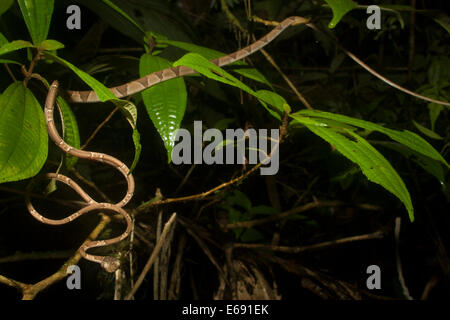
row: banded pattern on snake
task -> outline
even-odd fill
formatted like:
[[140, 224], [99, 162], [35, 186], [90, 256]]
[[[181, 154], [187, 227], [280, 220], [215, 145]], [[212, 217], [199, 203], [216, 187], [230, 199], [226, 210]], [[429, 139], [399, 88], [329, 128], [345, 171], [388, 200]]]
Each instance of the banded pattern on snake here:
[[[79, 158], [91, 160], [107, 164], [119, 170], [126, 179], [128, 188], [124, 198], [119, 202], [115, 204], [96, 202], [74, 181], [68, 177], [60, 174], [52, 173], [45, 174], [32, 181], [28, 187], [25, 199], [28, 211], [40, 222], [51, 225], [61, 225], [69, 223], [86, 213], [96, 210], [113, 211], [123, 216], [127, 224], [126, 230], [120, 235], [111, 239], [86, 242], [80, 249], [80, 253], [83, 258], [98, 263], [108, 272], [114, 272], [120, 265], [120, 261], [115, 257], [94, 255], [86, 253], [87, 249], [112, 245], [125, 239], [131, 233], [132, 221], [130, 216], [122, 207], [129, 202], [133, 195], [135, 186], [134, 179], [127, 166], [119, 160], [109, 155], [96, 152], [83, 151], [67, 144], [60, 136], [55, 126], [53, 116], [56, 97], [58, 93], [58, 82], [54, 81], [49, 89], [44, 110], [47, 124], [48, 134], [53, 141], [63, 152]], [[30, 192], [33, 186], [41, 179], [55, 179], [69, 186], [85, 200], [87, 205], [66, 218], [54, 220], [46, 218], [36, 211], [30, 200]], [[116, 87], [110, 88], [111, 92], [119, 99], [139, 92], [164, 81], [197, 72], [189, 67], [180, 66], [165, 69], [148, 75], [144, 77]], [[249, 55], [261, 49], [273, 40], [289, 26], [298, 24], [309, 23], [307, 19], [300, 17], [288, 17], [265, 36], [246, 47], [233, 53], [211, 61], [218, 66], [224, 66], [243, 59]], [[74, 91], [66, 90], [64, 95], [68, 102], [79, 103], [89, 103], [100, 102], [95, 91]]]

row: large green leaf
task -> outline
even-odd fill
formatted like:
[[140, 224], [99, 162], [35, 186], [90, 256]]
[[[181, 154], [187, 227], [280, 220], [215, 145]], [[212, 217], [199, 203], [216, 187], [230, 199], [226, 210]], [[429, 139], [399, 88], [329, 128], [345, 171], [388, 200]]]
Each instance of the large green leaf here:
[[[209, 48], [200, 46], [190, 43], [179, 41], [175, 41], [164, 39], [158, 39], [158, 43], [167, 44], [190, 52], [197, 53], [205, 57], [206, 59], [211, 60], [221, 57], [225, 56], [226, 54]], [[272, 87], [271, 83], [266, 79], [264, 75], [254, 68], [249, 67], [245, 62], [239, 60], [229, 65], [232, 66], [238, 66], [238, 68], [233, 69], [233, 71], [244, 76], [248, 78], [262, 83], [270, 87]]]
[[[60, 96], [57, 97], [57, 102], [61, 110], [64, 130], [63, 136], [65, 141], [71, 146], [78, 149], [80, 148], [80, 139], [77, 121], [68, 103]], [[68, 169], [71, 169], [75, 165], [78, 160], [79, 159], [70, 155], [66, 155], [65, 164]]]
[[13, 4], [14, 0], [1, 0], [0, 3], [0, 16], [9, 9], [12, 4]]
[[220, 67], [214, 64], [204, 57], [196, 53], [188, 53], [178, 60], [172, 65], [177, 66], [183, 65], [191, 68], [195, 70], [201, 74], [211, 79], [236, 87], [258, 98], [260, 102], [266, 109], [270, 114], [279, 120], [281, 119], [280, 115], [276, 112], [272, 110], [268, 107], [266, 103], [270, 103], [270, 101], [266, 101], [266, 96], [264, 95], [259, 96], [259, 94], [243, 83]]
[[133, 170], [139, 159], [141, 151], [141, 148], [139, 136], [136, 125], [137, 121], [137, 110], [135, 105], [129, 101], [125, 100], [117, 99], [111, 91], [100, 82], [85, 72], [81, 70], [69, 62], [49, 52], [46, 52], [47, 57], [67, 67], [77, 74], [82, 80], [94, 90], [99, 98], [102, 102], [110, 101], [116, 105], [120, 107], [121, 112], [123, 113], [133, 130], [133, 140], [135, 148], [135, 153], [133, 163], [130, 168], [130, 172]]
[[42, 41], [46, 40], [48, 33], [50, 25], [52, 15], [54, 7], [54, 0], [18, 0], [19, 5], [26, 24], [32, 40], [35, 46], [39, 46]]
[[399, 131], [387, 128], [377, 124], [363, 120], [352, 118], [347, 116], [316, 110], [303, 110], [298, 112], [298, 114], [312, 117], [329, 119], [352, 125], [372, 131], [380, 132], [387, 135], [392, 139], [400, 143], [421, 154], [436, 160], [440, 161], [448, 167], [450, 167], [446, 161], [439, 152], [432, 147], [426, 140], [414, 133], [407, 130]]
[[387, 160], [372, 146], [363, 138], [351, 130], [344, 128], [330, 127], [319, 119], [310, 118], [301, 116], [297, 113], [291, 115], [294, 119], [303, 124], [314, 133], [319, 136], [332, 145], [342, 154], [347, 158], [358, 165], [361, 169], [363, 174], [371, 181], [380, 185], [400, 199], [406, 208], [408, 212], [411, 221], [414, 221], [414, 211], [409, 193], [403, 181]]
[[[151, 87], [142, 92], [143, 100], [148, 114], [164, 142], [168, 157], [169, 163], [171, 160], [171, 155], [175, 140], [177, 131], [180, 127], [185, 111], [187, 103], [187, 93], [185, 83], [183, 78], [175, 78]], [[171, 67], [171, 63], [163, 58], [144, 53], [140, 59], [140, 75], [143, 76], [166, 68]]]
[[24, 48], [33, 47], [33, 44], [27, 41], [21, 40], [16, 40], [11, 42], [3, 44], [0, 48], [0, 55], [1, 55], [14, 51]]
[[325, 0], [327, 3], [331, 8], [333, 12], [333, 18], [331, 22], [329, 23], [329, 27], [330, 29], [334, 28], [343, 17], [345, 14], [354, 9], [357, 8], [357, 3], [356, 3], [351, 0]]
[[25, 87], [22, 82], [15, 82], [8, 87], [0, 97], [0, 183], [25, 179], [32, 177], [38, 173], [42, 167], [47, 157], [48, 147], [48, 137], [44, 114], [40, 105], [30, 90]]

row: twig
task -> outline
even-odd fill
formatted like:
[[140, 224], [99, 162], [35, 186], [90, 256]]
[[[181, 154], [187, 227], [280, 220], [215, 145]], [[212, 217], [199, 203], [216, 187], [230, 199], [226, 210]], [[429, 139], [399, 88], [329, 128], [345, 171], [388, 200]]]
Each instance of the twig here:
[[173, 267], [170, 282], [168, 293], [168, 300], [176, 300], [179, 295], [181, 277], [182, 261], [185, 245], [186, 247], [187, 239], [186, 233], [182, 233], [182, 234], [179, 240], [177, 249], [177, 253]]
[[408, 69], [408, 80], [412, 80], [413, 71], [413, 67], [415, 51], [415, 14], [416, 0], [411, 0], [411, 6], [413, 9], [410, 13], [410, 24], [409, 45], [409, 50]]
[[[315, 25], [312, 23], [306, 23], [305, 25], [318, 32], [326, 36], [332, 40], [343, 52], [358, 64], [370, 73], [379, 79], [398, 90], [422, 100], [448, 106], [450, 106], [450, 102], [442, 101], [426, 97], [417, 93], [411, 91], [393, 82], [380, 74], [371, 68], [363, 62], [352, 53], [341, 46], [337, 39], [328, 33], [321, 30]], [[263, 23], [266, 25], [278, 25], [278, 22], [267, 21], [254, 16], [253, 18], [254, 21]]]
[[143, 281], [146, 275], [150, 269], [159, 253], [163, 243], [165, 240], [173, 223], [175, 222], [176, 214], [177, 213], [173, 213], [171, 217], [167, 223], [165, 225], [160, 239], [156, 245], [145, 266], [134, 286], [130, 292], [125, 298], [125, 300], [130, 300], [134, 295], [139, 288]]
[[[333, 207], [335, 206], [350, 205], [346, 203], [339, 201], [326, 201], [320, 202], [314, 201], [316, 202], [311, 202], [299, 207], [291, 209], [282, 213], [281, 213], [264, 218], [249, 221], [245, 221], [241, 222], [231, 223], [226, 226], [227, 229], [242, 228], [250, 228], [258, 225], [276, 221], [286, 218], [294, 214], [300, 213], [314, 208], [323, 207]], [[371, 205], [363, 204], [358, 207], [368, 210], [378, 210], [381, 208]]]
[[179, 185], [175, 191], [174, 194], [177, 194], [180, 189], [185, 185], [189, 178], [196, 166], [195, 162], [194, 164], [192, 164], [188, 171]]
[[[65, 200], [53, 198], [49, 198], [45, 196], [39, 194], [33, 193], [29, 193], [30, 196], [34, 198], [44, 199], [50, 201], [78, 208], [81, 206], [85, 206], [86, 202], [81, 201], [69, 200]], [[19, 190], [14, 189], [2, 186], [0, 186], [0, 190], [3, 191], [14, 193], [22, 195], [25, 195], [26, 193], [25, 191]]]
[[4, 66], [10, 76], [14, 82], [18, 82], [17, 81], [14, 75], [10, 69], [7, 63], [4, 63]]
[[[160, 295], [159, 294], [159, 264], [160, 260], [159, 255], [157, 255], [154, 262], [153, 273], [153, 294], [154, 300], [159, 300]], [[156, 242], [157, 244], [159, 240], [161, 235], [162, 223], [162, 211], [161, 209], [158, 213], [157, 223], [156, 230]]]
[[401, 217], [397, 217], [395, 220], [395, 231], [396, 255], [396, 260], [397, 270], [399, 281], [403, 291], [403, 295], [409, 300], [414, 300], [409, 293], [409, 291], [406, 285], [402, 270], [402, 268], [399, 245], [400, 230], [401, 224]]
[[422, 300], [426, 300], [428, 299], [432, 289], [438, 284], [439, 277], [435, 275], [433, 275], [429, 281], [427, 283], [422, 294], [421, 299]]
[[[267, 60], [276, 70], [282, 77], [301, 102], [309, 109], [313, 109], [311, 106], [303, 96], [296, 88], [294, 84], [291, 81], [284, 73], [275, 61], [265, 49], [260, 49], [260, 51], [264, 56]], [[221, 0], [222, 9], [225, 13], [227, 17], [231, 22], [234, 25], [242, 32], [245, 36], [250, 37], [249, 31], [242, 27], [242, 26], [238, 20], [233, 14], [228, 7], [226, 0]], [[256, 41], [256, 37], [252, 33], [251, 37], [253, 41]], [[262, 22], [259, 19], [258, 22]]]
[[[53, 284], [63, 279], [67, 276], [67, 269], [70, 265], [74, 265], [78, 263], [81, 258], [79, 251], [77, 250], [75, 254], [63, 264], [59, 270], [50, 276], [43, 280], [34, 284], [27, 284], [16, 281], [0, 275], [0, 283], [3, 283], [9, 286], [14, 287], [20, 291], [21, 291], [23, 300], [30, 300], [34, 299], [36, 295], [40, 292], [44, 290]], [[87, 239], [83, 243], [83, 244], [97, 238], [111, 220], [107, 215], [101, 213], [101, 221], [91, 233]]]
[[53, 251], [49, 252], [18, 252], [12, 255], [0, 258], [0, 264], [5, 263], [10, 263], [24, 261], [35, 260], [58, 259], [62, 259], [70, 257], [73, 253], [73, 251]]
[[170, 203], [190, 201], [203, 199], [215, 192], [226, 187], [234, 184], [242, 180], [254, 172], [262, 165], [268, 161], [271, 157], [273, 152], [275, 152], [279, 147], [279, 145], [283, 137], [284, 130], [282, 130], [283, 125], [280, 130], [280, 134], [278, 142], [274, 147], [270, 154], [262, 161], [243, 174], [227, 182], [221, 184], [205, 192], [198, 194], [177, 198], [170, 198], [143, 204], [136, 208], [132, 213], [134, 216], [140, 212], [145, 211], [152, 207]]
[[237, 243], [233, 244], [234, 248], [262, 249], [280, 252], [295, 254], [321, 249], [338, 245], [351, 242], [384, 238], [384, 231], [377, 231], [373, 233], [343, 238], [336, 240], [327, 241], [320, 243], [312, 245], [295, 247], [281, 246], [259, 244]]
[[100, 130], [111, 118], [119, 109], [119, 108], [117, 105], [112, 111], [105, 119], [105, 120], [101, 122], [89, 137], [86, 141], [80, 148], [82, 150], [85, 148], [96, 135]]
[[71, 168], [70, 170], [77, 178], [78, 179], [93, 189], [101, 196], [104, 201], [108, 202], [112, 202], [107, 195], [102, 192], [97, 186], [94, 182], [82, 176], [75, 168]]

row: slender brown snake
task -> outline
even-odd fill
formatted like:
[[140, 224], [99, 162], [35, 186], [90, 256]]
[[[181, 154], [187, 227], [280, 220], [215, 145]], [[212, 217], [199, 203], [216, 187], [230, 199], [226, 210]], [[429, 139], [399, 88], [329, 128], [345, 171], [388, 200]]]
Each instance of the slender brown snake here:
[[[107, 154], [85, 151], [70, 146], [60, 136], [55, 126], [53, 116], [56, 97], [58, 93], [58, 82], [54, 80], [49, 89], [44, 110], [49, 135], [52, 140], [63, 152], [79, 158], [105, 163], [115, 168], [121, 172], [127, 181], [127, 192], [122, 200], [115, 204], [96, 202], [74, 181], [68, 177], [57, 173], [47, 173], [32, 181], [28, 187], [25, 199], [27, 208], [34, 218], [45, 224], [54, 225], [60, 225], [67, 224], [86, 213], [96, 210], [103, 210], [112, 211], [123, 216], [127, 224], [126, 230], [120, 235], [111, 239], [86, 242], [80, 249], [81, 256], [88, 260], [98, 263], [108, 272], [114, 272], [120, 265], [120, 261], [116, 258], [109, 256], [103, 256], [88, 254], [87, 249], [111, 245], [123, 240], [130, 234], [132, 225], [131, 217], [122, 207], [126, 205], [133, 196], [135, 185], [133, 176], [129, 172], [129, 168], [121, 161]], [[34, 185], [41, 179], [55, 179], [69, 186], [85, 200], [87, 205], [64, 219], [47, 219], [35, 210], [30, 200], [30, 192]], [[118, 99], [141, 91], [161, 82], [174, 78], [195, 73], [195, 70], [184, 66], [179, 66], [165, 69], [148, 75], [144, 77], [110, 89]], [[310, 20], [300, 17], [288, 17], [264, 37], [244, 48], [229, 55], [210, 61], [220, 67], [242, 59], [259, 50], [274, 39], [289, 26], [308, 22]], [[69, 102], [80, 103], [87, 103], [100, 102], [95, 91], [65, 91], [65, 96]]]
[[[122, 200], [115, 204], [96, 202], [76, 183], [71, 179], [63, 175], [54, 173], [48, 173], [33, 181], [27, 189], [26, 202], [28, 210], [38, 220], [49, 225], [62, 225], [70, 222], [84, 214], [96, 210], [107, 210], [115, 212], [123, 216], [127, 224], [127, 228], [121, 235], [111, 239], [86, 242], [80, 249], [80, 254], [86, 259], [98, 263], [108, 272], [113, 272], [119, 267], [120, 263], [118, 259], [113, 257], [88, 254], [86, 250], [97, 247], [112, 245], [125, 239], [131, 233], [131, 219], [129, 215], [122, 207], [128, 203], [133, 195], [135, 186], [133, 177], [125, 164], [113, 157], [103, 153], [83, 151], [70, 146], [60, 137], [54, 124], [53, 115], [55, 101], [58, 90], [58, 82], [56, 81], [50, 86], [45, 105], [45, 113], [49, 135], [56, 145], [66, 153], [79, 158], [102, 162], [114, 167], [121, 172], [127, 181], [128, 189], [126, 194]], [[66, 184], [79, 194], [88, 203], [85, 207], [65, 218], [56, 220], [45, 218], [36, 211], [30, 201], [29, 192], [38, 179], [55, 179]], [[193, 69], [183, 66], [169, 68], [152, 73], [144, 77], [116, 87], [108, 89], [119, 99], [139, 92], [164, 81], [197, 72]], [[315, 30], [315, 26], [309, 24], [309, 20], [302, 17], [289, 17], [284, 20], [265, 36], [244, 48], [228, 55], [210, 61], [218, 66], [224, 66], [243, 59], [266, 46], [288, 27], [293, 25], [306, 24]], [[67, 90], [63, 92], [68, 102], [79, 103], [92, 103], [100, 101], [95, 91], [73, 91]], [[358, 63], [380, 79], [400, 90], [417, 97], [429, 101], [449, 105], [448, 103], [442, 102], [416, 94], [393, 83], [375, 72], [349, 52], [345, 50], [348, 55]]]

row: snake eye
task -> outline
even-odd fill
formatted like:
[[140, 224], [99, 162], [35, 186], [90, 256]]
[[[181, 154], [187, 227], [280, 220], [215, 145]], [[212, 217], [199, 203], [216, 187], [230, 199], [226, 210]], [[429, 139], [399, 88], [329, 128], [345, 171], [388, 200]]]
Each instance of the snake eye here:
[[120, 262], [119, 259], [113, 257], [107, 256], [106, 256], [102, 258], [101, 266], [106, 270], [106, 271], [111, 273], [116, 271], [120, 266]]

